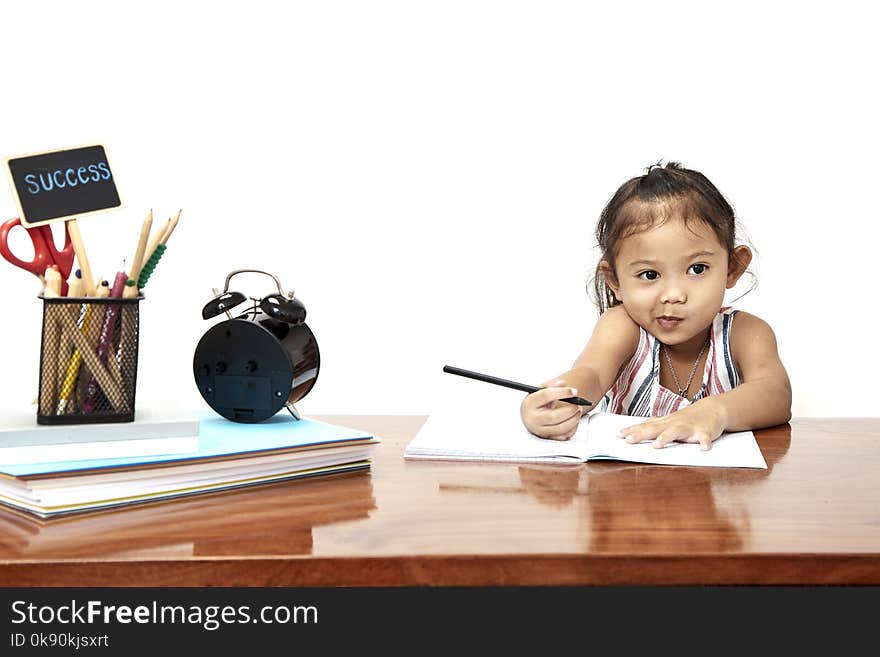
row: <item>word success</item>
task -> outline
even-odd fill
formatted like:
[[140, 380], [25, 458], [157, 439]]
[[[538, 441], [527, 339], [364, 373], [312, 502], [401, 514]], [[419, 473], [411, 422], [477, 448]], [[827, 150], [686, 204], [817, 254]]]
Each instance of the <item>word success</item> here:
[[48, 192], [54, 189], [59, 189], [109, 180], [112, 176], [106, 161], [97, 163], [73, 168], [61, 169], [44, 173], [29, 173], [24, 176], [24, 180], [27, 186], [27, 191], [32, 195], [36, 195], [44, 191]]

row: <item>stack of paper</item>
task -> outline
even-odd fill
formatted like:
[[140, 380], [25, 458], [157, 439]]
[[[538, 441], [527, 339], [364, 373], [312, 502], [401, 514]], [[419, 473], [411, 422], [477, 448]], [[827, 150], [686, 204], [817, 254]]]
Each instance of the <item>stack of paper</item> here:
[[134, 422], [39, 425], [33, 412], [16, 411], [0, 413], [0, 467], [15, 464], [161, 455], [194, 452], [199, 446], [199, 420], [194, 414], [167, 408], [137, 409]]
[[379, 440], [364, 432], [305, 418], [298, 420], [279, 414], [261, 423], [249, 424], [235, 423], [216, 416], [202, 418], [200, 425], [200, 443], [197, 451], [182, 454], [60, 462], [0, 465], [0, 502], [45, 517], [52, 515], [115, 506], [311, 476], [369, 468], [372, 451]]

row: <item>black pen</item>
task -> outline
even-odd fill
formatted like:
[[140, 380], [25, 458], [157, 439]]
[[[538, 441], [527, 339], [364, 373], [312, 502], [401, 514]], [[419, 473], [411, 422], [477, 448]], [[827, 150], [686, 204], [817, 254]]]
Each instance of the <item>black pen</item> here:
[[[529, 393], [532, 393], [542, 389], [542, 388], [512, 381], [487, 375], [446, 365], [445, 364], [442, 371], [449, 373], [514, 389]], [[593, 406], [592, 402], [586, 400], [579, 397], [569, 397], [558, 401], [561, 401], [582, 406]]]

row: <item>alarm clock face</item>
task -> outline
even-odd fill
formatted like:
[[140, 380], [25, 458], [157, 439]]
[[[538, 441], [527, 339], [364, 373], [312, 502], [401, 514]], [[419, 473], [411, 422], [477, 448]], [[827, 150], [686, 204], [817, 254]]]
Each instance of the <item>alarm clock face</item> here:
[[247, 319], [233, 319], [222, 322], [210, 328], [199, 341], [194, 354], [193, 369], [196, 384], [203, 398], [216, 412], [230, 420], [241, 422], [260, 422], [275, 414], [288, 402], [296, 402], [309, 392], [317, 379], [320, 359], [316, 341], [310, 329], [304, 323], [293, 327], [264, 315], [255, 321]]

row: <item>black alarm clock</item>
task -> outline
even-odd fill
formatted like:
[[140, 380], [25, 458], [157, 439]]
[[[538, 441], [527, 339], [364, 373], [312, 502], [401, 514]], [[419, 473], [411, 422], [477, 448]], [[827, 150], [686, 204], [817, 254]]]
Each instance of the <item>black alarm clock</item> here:
[[[262, 270], [240, 269], [228, 274], [223, 292], [214, 291], [216, 296], [205, 305], [202, 311], [202, 319], [210, 319], [225, 312], [228, 319], [213, 326], [201, 338], [195, 350], [193, 361], [193, 374], [200, 393], [209, 406], [223, 417], [237, 422], [252, 423], [263, 421], [285, 407], [297, 420], [300, 416], [294, 405], [312, 389], [317, 379], [320, 367], [320, 355], [315, 336], [305, 323], [306, 311], [301, 301], [295, 298], [293, 292], [284, 293], [278, 277]], [[239, 273], [257, 273], [269, 276], [276, 282], [277, 292], [260, 298], [248, 297], [241, 293], [228, 291], [231, 278]], [[230, 310], [249, 300], [253, 303], [243, 314], [233, 317]]]

